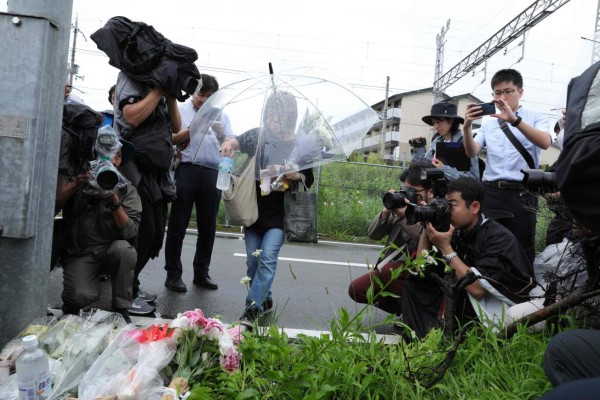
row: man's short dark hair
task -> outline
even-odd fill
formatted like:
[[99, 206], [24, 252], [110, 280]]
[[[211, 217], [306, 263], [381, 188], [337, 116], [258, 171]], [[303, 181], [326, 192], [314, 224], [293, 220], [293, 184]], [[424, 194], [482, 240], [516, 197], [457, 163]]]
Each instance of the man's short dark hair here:
[[511, 69], [503, 69], [498, 71], [494, 75], [491, 80], [491, 86], [492, 90], [497, 85], [504, 82], [510, 82], [514, 83], [520, 90], [523, 86], [523, 79], [521, 74], [517, 70]]
[[427, 189], [431, 187], [430, 181], [426, 179], [421, 179], [421, 170], [429, 168], [436, 168], [431, 162], [424, 161], [420, 161], [411, 164], [408, 168], [401, 173], [400, 178], [400, 182], [407, 182], [412, 185], [420, 185]]
[[203, 93], [212, 93], [216, 92], [219, 88], [219, 85], [215, 77], [211, 75], [205, 74], [200, 74], [200, 76], [202, 80], [202, 87], [200, 88], [200, 92]]
[[478, 201], [482, 206], [485, 198], [485, 193], [484, 188], [480, 181], [476, 179], [469, 177], [460, 177], [454, 180], [450, 180], [447, 185], [447, 189], [448, 193], [453, 192], [460, 193], [461, 197], [465, 202], [466, 206], [469, 207], [474, 201]]

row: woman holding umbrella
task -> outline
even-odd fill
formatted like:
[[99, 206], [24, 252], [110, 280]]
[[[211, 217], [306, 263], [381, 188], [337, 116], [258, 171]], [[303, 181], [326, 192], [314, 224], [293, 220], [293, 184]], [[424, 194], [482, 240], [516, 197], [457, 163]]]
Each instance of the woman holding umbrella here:
[[[457, 106], [448, 102], [441, 102], [433, 105], [431, 109], [431, 114], [426, 116], [422, 117], [422, 121], [434, 128], [435, 133], [431, 141], [431, 145], [425, 153], [414, 152], [411, 162], [428, 161], [432, 162], [436, 168], [442, 169], [446, 178], [450, 180], [460, 177], [470, 177], [480, 179], [479, 162], [478, 157], [471, 157], [468, 161], [468, 170], [460, 170], [450, 162], [441, 159], [436, 156], [436, 152], [438, 143], [453, 143], [460, 144], [461, 155], [464, 151], [462, 148], [462, 131], [458, 128], [465, 120], [457, 115]], [[468, 157], [464, 154], [465, 162]]]
[[[263, 110], [262, 127], [252, 129], [225, 143], [221, 147], [222, 155], [231, 157], [236, 150], [246, 154], [250, 157], [256, 155], [256, 168], [269, 176], [273, 176], [270, 172], [277, 171], [291, 188], [303, 183], [308, 187], [312, 185], [314, 177], [311, 169], [298, 171], [293, 162], [299, 156], [296, 129], [298, 110], [296, 98], [290, 93], [276, 90], [268, 96]], [[247, 297], [245, 310], [241, 318], [244, 321], [253, 321], [263, 314], [272, 310], [273, 304], [271, 289], [277, 267], [278, 255], [284, 241], [284, 191], [269, 190], [270, 178], [267, 178], [267, 190], [256, 181], [258, 220], [244, 230], [247, 258], [247, 275], [251, 280], [249, 292]]]

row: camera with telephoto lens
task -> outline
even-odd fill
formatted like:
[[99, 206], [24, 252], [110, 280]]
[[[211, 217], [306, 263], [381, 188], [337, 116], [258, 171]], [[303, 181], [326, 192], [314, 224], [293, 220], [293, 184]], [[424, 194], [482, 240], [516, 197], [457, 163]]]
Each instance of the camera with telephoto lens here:
[[539, 169], [522, 169], [521, 171], [524, 175], [523, 182], [524, 186], [530, 191], [535, 192], [539, 194], [552, 193], [559, 191], [555, 172], [547, 172], [543, 170]]
[[407, 207], [405, 215], [407, 220], [407, 224], [415, 224], [419, 222], [430, 222], [437, 231], [446, 233], [449, 229], [451, 221], [450, 215], [451, 211], [451, 203], [444, 198], [447, 192], [447, 182], [442, 170], [435, 168], [426, 168], [421, 171], [421, 181], [428, 180], [428, 187], [432, 188], [433, 192], [436, 197], [430, 204], [424, 206], [420, 206], [411, 203]]
[[451, 205], [448, 200], [440, 198], [435, 198], [429, 205], [423, 206], [418, 206], [414, 204], [408, 205], [405, 215], [407, 220], [407, 224], [415, 224], [418, 222], [430, 222], [437, 231], [442, 232], [447, 232], [449, 229], [451, 221], [450, 217]]
[[426, 139], [423, 137], [419, 137], [411, 139], [408, 142], [409, 145], [414, 148], [418, 148], [425, 147], [426, 145]]
[[391, 210], [398, 208], [402, 208], [407, 206], [405, 199], [408, 199], [410, 203], [417, 203], [418, 199], [418, 193], [414, 189], [410, 188], [406, 188], [399, 191], [390, 192], [386, 192], [383, 196], [383, 204], [386, 209]]
[[96, 196], [105, 197], [109, 195], [119, 187], [127, 182], [111, 161], [121, 146], [119, 139], [115, 131], [109, 126], [103, 126], [98, 132], [96, 139], [95, 150], [97, 155], [96, 159], [90, 162], [90, 178], [88, 182], [88, 186], [84, 189], [85, 193]]

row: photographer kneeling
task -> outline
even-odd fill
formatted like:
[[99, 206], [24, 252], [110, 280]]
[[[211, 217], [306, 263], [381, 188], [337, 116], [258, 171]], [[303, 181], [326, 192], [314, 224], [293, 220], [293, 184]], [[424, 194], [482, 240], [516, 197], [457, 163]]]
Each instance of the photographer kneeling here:
[[69, 185], [59, 181], [56, 204], [57, 209], [63, 209], [64, 231], [66, 235], [66, 246], [61, 255], [61, 264], [63, 268], [63, 277], [62, 310], [64, 314], [78, 314], [80, 310], [100, 298], [100, 273], [107, 273], [111, 275], [113, 309], [123, 315], [129, 323], [128, 309], [131, 305], [133, 273], [137, 257], [136, 249], [128, 242], [137, 235], [142, 207], [140, 199], [134, 187], [121, 176], [117, 168], [131, 160], [134, 150], [133, 144], [119, 139], [110, 127], [108, 132], [99, 132], [96, 144], [98, 159], [90, 163], [92, 167], [90, 171], [80, 173], [75, 181]]
[[[440, 254], [459, 279], [471, 272], [480, 277], [457, 294], [455, 316], [461, 323], [477, 318], [486, 325], [490, 322], [494, 325], [501, 323], [504, 310], [511, 306], [528, 300], [527, 295], [534, 285], [534, 274], [531, 262], [513, 234], [497, 222], [486, 218], [481, 212], [484, 195], [484, 188], [480, 182], [472, 178], [459, 178], [448, 183], [445, 197], [449, 210], [451, 223], [447, 231], [437, 230], [429, 219], [424, 219], [425, 227], [422, 233], [417, 251], [430, 250], [434, 244]], [[408, 278], [404, 287], [403, 306], [404, 322], [415, 331], [416, 336], [422, 338], [433, 328], [440, 327], [444, 317], [446, 301], [438, 283], [427, 274], [431, 272], [431, 267], [426, 267], [425, 278], [415, 275]], [[439, 270], [439, 263], [435, 272], [443, 278], [443, 270]]]
[[380, 240], [388, 236], [384, 250], [375, 266], [374, 270], [355, 279], [350, 283], [348, 291], [350, 297], [356, 302], [365, 304], [368, 302], [367, 291], [374, 284], [373, 296], [377, 295], [382, 289], [379, 285], [375, 285], [373, 277], [377, 277], [383, 285], [387, 285], [386, 291], [394, 294], [400, 297], [382, 296], [377, 297], [374, 305], [390, 314], [401, 315], [402, 311], [402, 293], [406, 274], [402, 274], [392, 282], [392, 271], [400, 266], [406, 254], [412, 254], [418, 243], [418, 239], [422, 229], [421, 225], [408, 225], [405, 216], [407, 202], [429, 202], [432, 198], [432, 192], [429, 185], [429, 180], [421, 180], [421, 170], [425, 168], [435, 168], [431, 163], [423, 162], [413, 164], [401, 173], [400, 179], [403, 189], [399, 192], [391, 190], [384, 195], [384, 207], [373, 220], [368, 230], [368, 237], [374, 240]]

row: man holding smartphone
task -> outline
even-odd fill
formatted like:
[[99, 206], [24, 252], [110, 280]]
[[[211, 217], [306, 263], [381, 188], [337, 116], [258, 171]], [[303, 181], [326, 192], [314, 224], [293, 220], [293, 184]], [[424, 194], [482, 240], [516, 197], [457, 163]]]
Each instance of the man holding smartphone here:
[[486, 147], [486, 167], [482, 179], [486, 192], [486, 210], [502, 210], [513, 214], [513, 218], [502, 218], [498, 221], [508, 228], [517, 238], [533, 262], [535, 255], [535, 239], [537, 198], [526, 190], [522, 182], [523, 176], [521, 169], [531, 168], [520, 150], [515, 147], [508, 136], [509, 132], [518, 140], [530, 158], [534, 168], [539, 168], [539, 157], [541, 149], [546, 149], [550, 146], [552, 138], [549, 132], [549, 121], [542, 113], [524, 108], [519, 102], [524, 92], [522, 75], [514, 69], [504, 69], [495, 73], [491, 81], [493, 99], [492, 101], [499, 112], [490, 114], [490, 118], [484, 121], [476, 137], [472, 136], [472, 123], [483, 115], [482, 105], [468, 104], [465, 116], [463, 145], [469, 158], [476, 155]]

